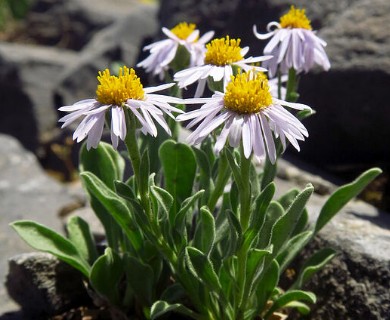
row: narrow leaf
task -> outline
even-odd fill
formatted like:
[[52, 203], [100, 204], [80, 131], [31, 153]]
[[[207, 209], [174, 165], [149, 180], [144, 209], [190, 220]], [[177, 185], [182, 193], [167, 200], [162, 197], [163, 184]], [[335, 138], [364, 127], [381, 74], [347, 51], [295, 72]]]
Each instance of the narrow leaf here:
[[193, 246], [197, 248], [203, 252], [208, 255], [212, 249], [214, 245], [216, 228], [215, 227], [215, 221], [213, 216], [205, 206], [201, 208], [199, 216], [199, 220], [196, 227], [193, 243]]
[[168, 215], [171, 208], [174, 200], [171, 194], [167, 191], [163, 189], [156, 186], [152, 186], [151, 189], [151, 195], [158, 203], [160, 208], [161, 208], [164, 215], [164, 218], [168, 218]]
[[306, 204], [310, 197], [314, 189], [312, 185], [309, 184], [302, 192], [298, 194], [286, 212], [275, 224], [272, 230], [271, 243], [274, 248], [273, 254], [276, 255], [290, 237], [296, 226], [304, 209]]
[[92, 287], [100, 294], [108, 299], [112, 304], [117, 305], [120, 303], [119, 286], [119, 282], [123, 275], [123, 264], [118, 254], [111, 250], [111, 248], [107, 248], [104, 254], [98, 258], [92, 267], [91, 271], [90, 280]]
[[186, 247], [186, 262], [190, 271], [203, 283], [211, 290], [217, 292], [221, 292], [221, 285], [218, 278], [211, 261], [206, 255], [199, 250], [193, 247]]
[[266, 186], [266, 187], [255, 200], [255, 208], [251, 216], [250, 224], [250, 228], [254, 230], [260, 231], [262, 227], [266, 217], [267, 209], [274, 195], [275, 191], [275, 183], [271, 183]]
[[192, 207], [200, 198], [203, 194], [205, 190], [201, 190], [196, 193], [183, 201], [183, 202], [179, 211], [176, 216], [174, 215], [170, 216], [170, 223], [175, 226], [175, 227], [179, 232], [183, 232], [184, 230], [185, 225], [186, 217]]
[[287, 210], [299, 193], [299, 189], [295, 188], [293, 188], [283, 195], [277, 200], [282, 206], [285, 210]]
[[256, 291], [257, 302], [258, 304], [257, 313], [259, 314], [265, 307], [267, 302], [270, 298], [276, 287], [279, 281], [280, 273], [279, 265], [276, 260], [272, 260], [271, 264], [265, 272], [259, 279], [260, 281], [253, 285]]
[[11, 226], [26, 243], [35, 249], [52, 254], [61, 260], [67, 263], [81, 272], [88, 278], [90, 271], [90, 266], [77, 249], [70, 241], [54, 231], [44, 226], [33, 221], [21, 220], [22, 221], [17, 221], [10, 224]]
[[93, 174], [89, 172], [84, 172], [79, 175], [89, 192], [95, 196], [108, 211], [119, 225], [120, 225], [130, 241], [134, 247], [139, 249], [142, 245], [142, 239], [137, 235], [138, 231], [135, 221], [131, 218], [131, 213], [124, 200], [118, 196], [115, 192], [110, 189], [97, 177]]
[[311, 231], [307, 231], [299, 234], [290, 239], [284, 249], [278, 254], [277, 258], [276, 258], [280, 266], [281, 272], [283, 272], [288, 265], [312, 238], [313, 232]]
[[261, 231], [259, 234], [258, 244], [257, 247], [260, 248], [265, 248], [269, 246], [272, 234], [272, 229], [277, 220], [285, 214], [283, 207], [277, 202], [273, 201], [271, 201], [266, 211], [266, 215], [265, 220], [262, 226]]
[[339, 188], [331, 195], [322, 208], [316, 223], [315, 230], [316, 233], [320, 231], [342, 208], [345, 205], [353, 198], [357, 196], [361, 191], [382, 172], [380, 168], [373, 168], [368, 170], [362, 174], [354, 181]]
[[98, 253], [96, 247], [96, 245], [91, 232], [89, 226], [87, 222], [81, 218], [77, 216], [72, 216], [69, 220], [66, 225], [69, 239], [74, 245], [80, 253], [85, 260], [92, 264], [98, 257]]

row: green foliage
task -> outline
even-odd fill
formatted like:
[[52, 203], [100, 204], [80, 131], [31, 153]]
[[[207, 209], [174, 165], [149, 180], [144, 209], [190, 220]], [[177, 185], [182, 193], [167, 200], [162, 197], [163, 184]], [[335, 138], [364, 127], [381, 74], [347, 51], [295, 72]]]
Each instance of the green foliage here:
[[90, 266], [83, 256], [72, 242], [62, 236], [54, 231], [42, 225], [32, 221], [24, 220], [20, 220], [11, 224], [11, 226], [25, 242], [35, 249], [52, 254], [61, 260], [67, 263], [81, 272], [85, 277], [89, 277], [90, 270]]

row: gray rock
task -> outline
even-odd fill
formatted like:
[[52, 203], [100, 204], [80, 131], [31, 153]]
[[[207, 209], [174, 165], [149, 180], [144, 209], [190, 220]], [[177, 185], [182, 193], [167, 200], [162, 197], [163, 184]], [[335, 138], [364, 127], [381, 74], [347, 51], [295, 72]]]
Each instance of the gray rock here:
[[56, 111], [53, 91], [58, 82], [59, 76], [63, 69], [74, 61], [76, 54], [73, 52], [56, 48], [32, 46], [20, 44], [0, 43], [0, 56], [6, 64], [15, 66], [14, 78], [6, 78], [0, 79], [0, 89], [2, 93], [2, 113], [5, 113], [1, 120], [1, 131], [15, 136], [27, 147], [31, 150], [35, 151], [39, 140], [45, 135], [49, 134], [57, 125], [58, 116]]
[[75, 201], [75, 196], [70, 195], [65, 186], [61, 185], [57, 182], [46, 175], [41, 168], [33, 154], [23, 149], [16, 139], [5, 135], [0, 135], [0, 201], [1, 205], [0, 212], [0, 255], [5, 258], [0, 262], [0, 314], [16, 308], [16, 305], [11, 302], [7, 296], [2, 283], [8, 267], [6, 259], [19, 253], [30, 252], [32, 249], [20, 239], [16, 233], [10, 228], [9, 223], [14, 221], [23, 219], [34, 220], [40, 223], [44, 224], [60, 233], [63, 227], [57, 215], [58, 211], [63, 207]]
[[20, 304], [23, 314], [30, 319], [40, 319], [62, 313], [74, 307], [80, 306], [84, 303], [91, 303], [83, 284], [82, 275], [72, 267], [49, 254], [33, 252], [35, 253], [22, 254], [12, 257], [9, 261], [9, 271], [6, 284], [9, 294], [14, 300]]
[[38, 140], [36, 119], [33, 111], [32, 102], [23, 90], [23, 87], [19, 75], [17, 65], [3, 57], [0, 51], [0, 94], [2, 106], [0, 110], [0, 132], [12, 135], [17, 138], [27, 147], [31, 150], [35, 150], [37, 148]]
[[123, 63], [131, 67], [135, 66], [143, 41], [149, 36], [155, 33], [157, 28], [155, 21], [156, 7], [155, 5], [137, 3], [133, 5], [126, 16], [96, 34], [83, 50], [79, 57], [71, 67], [65, 70], [61, 76], [61, 80], [57, 90], [57, 95], [60, 99], [62, 104], [72, 104], [79, 100], [95, 96], [97, 82], [96, 78], [99, 70], [103, 70], [112, 66], [116, 62]]
[[106, 6], [106, 11], [102, 10], [102, 1], [96, 1], [93, 4], [91, 1], [69, 0], [38, 0], [33, 3], [27, 15], [24, 20], [24, 31], [22, 40], [46, 46], [54, 46], [78, 51], [87, 44], [95, 33], [111, 23], [115, 20], [115, 14], [120, 16], [124, 14], [123, 5], [123, 1], [119, 0], [111, 2], [112, 6]]

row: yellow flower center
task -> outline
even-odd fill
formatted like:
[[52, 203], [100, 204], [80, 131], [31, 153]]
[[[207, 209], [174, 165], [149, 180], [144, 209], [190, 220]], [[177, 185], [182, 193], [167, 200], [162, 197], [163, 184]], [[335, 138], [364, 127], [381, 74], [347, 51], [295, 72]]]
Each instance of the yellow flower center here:
[[311, 23], [311, 22], [307, 17], [305, 13], [305, 9], [297, 9], [293, 6], [292, 5], [288, 13], [284, 15], [280, 18], [280, 24], [282, 28], [300, 28], [305, 29], [312, 30]]
[[115, 105], [120, 106], [124, 103], [129, 99], [143, 100], [144, 96], [144, 92], [143, 87], [139, 79], [135, 73], [134, 69], [130, 69], [125, 66], [119, 69], [119, 76], [111, 75], [109, 70], [99, 71], [97, 78], [100, 84], [98, 86], [96, 91], [97, 99], [100, 103], [105, 104], [111, 104]]
[[228, 83], [224, 97], [224, 106], [230, 110], [240, 114], [245, 114], [256, 113], [268, 107], [272, 104], [272, 98], [267, 78], [263, 73], [257, 72], [258, 73], [249, 72], [247, 73], [242, 73], [232, 77], [232, 81]]
[[181, 22], [183, 23], [180, 23], [170, 30], [173, 33], [180, 39], [182, 40], [186, 40], [194, 30], [195, 30], [196, 26], [195, 24], [189, 24], [185, 22]]
[[241, 39], [230, 39], [228, 35], [226, 38], [215, 39], [205, 46], [207, 50], [205, 54], [205, 64], [210, 64], [220, 66], [227, 65], [241, 60], [244, 58], [241, 54], [241, 49], [240, 45]]

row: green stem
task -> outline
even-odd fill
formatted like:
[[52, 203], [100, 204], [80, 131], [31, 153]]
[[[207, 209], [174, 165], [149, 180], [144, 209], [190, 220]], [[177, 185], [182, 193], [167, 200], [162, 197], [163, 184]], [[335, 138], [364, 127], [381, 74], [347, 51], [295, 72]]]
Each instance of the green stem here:
[[296, 72], [295, 69], [291, 68], [290, 67], [288, 74], [288, 78], [286, 92], [286, 101], [292, 102], [296, 102], [298, 97], [297, 91], [298, 83], [298, 77]]
[[137, 187], [137, 193], [139, 193], [140, 179], [141, 179], [140, 174], [140, 170], [141, 158], [138, 143], [136, 136], [137, 121], [136, 120], [134, 114], [129, 111], [125, 109], [126, 117], [127, 134], [124, 141], [128, 151]]
[[217, 203], [218, 199], [220, 198], [223, 193], [225, 187], [230, 176], [230, 172], [228, 169], [228, 163], [224, 149], [223, 151], [222, 149], [220, 159], [219, 157], [218, 174], [217, 179], [214, 188], [211, 193], [208, 203], [208, 207], [211, 212], [213, 212]]
[[[251, 199], [250, 176], [250, 172], [252, 157], [246, 158], [244, 154], [243, 146], [241, 144], [240, 151], [241, 160], [240, 164], [242, 184], [240, 191], [239, 189], [240, 201], [240, 223], [244, 234], [248, 227], [251, 214]], [[244, 296], [246, 285], [246, 270], [247, 262], [248, 248], [242, 243], [237, 255], [238, 266], [237, 267], [237, 274], [238, 294], [237, 298], [238, 306], [238, 311], [235, 319], [244, 319], [245, 308], [247, 302]]]
[[241, 145], [240, 149], [241, 159], [240, 167], [241, 171], [241, 177], [243, 184], [241, 187], [242, 190], [239, 190], [240, 200], [240, 218], [241, 226], [244, 233], [247, 228], [249, 223], [250, 216], [251, 196], [250, 191], [251, 193], [250, 186], [250, 170], [252, 158], [252, 155], [247, 159], [244, 154], [243, 148]]

